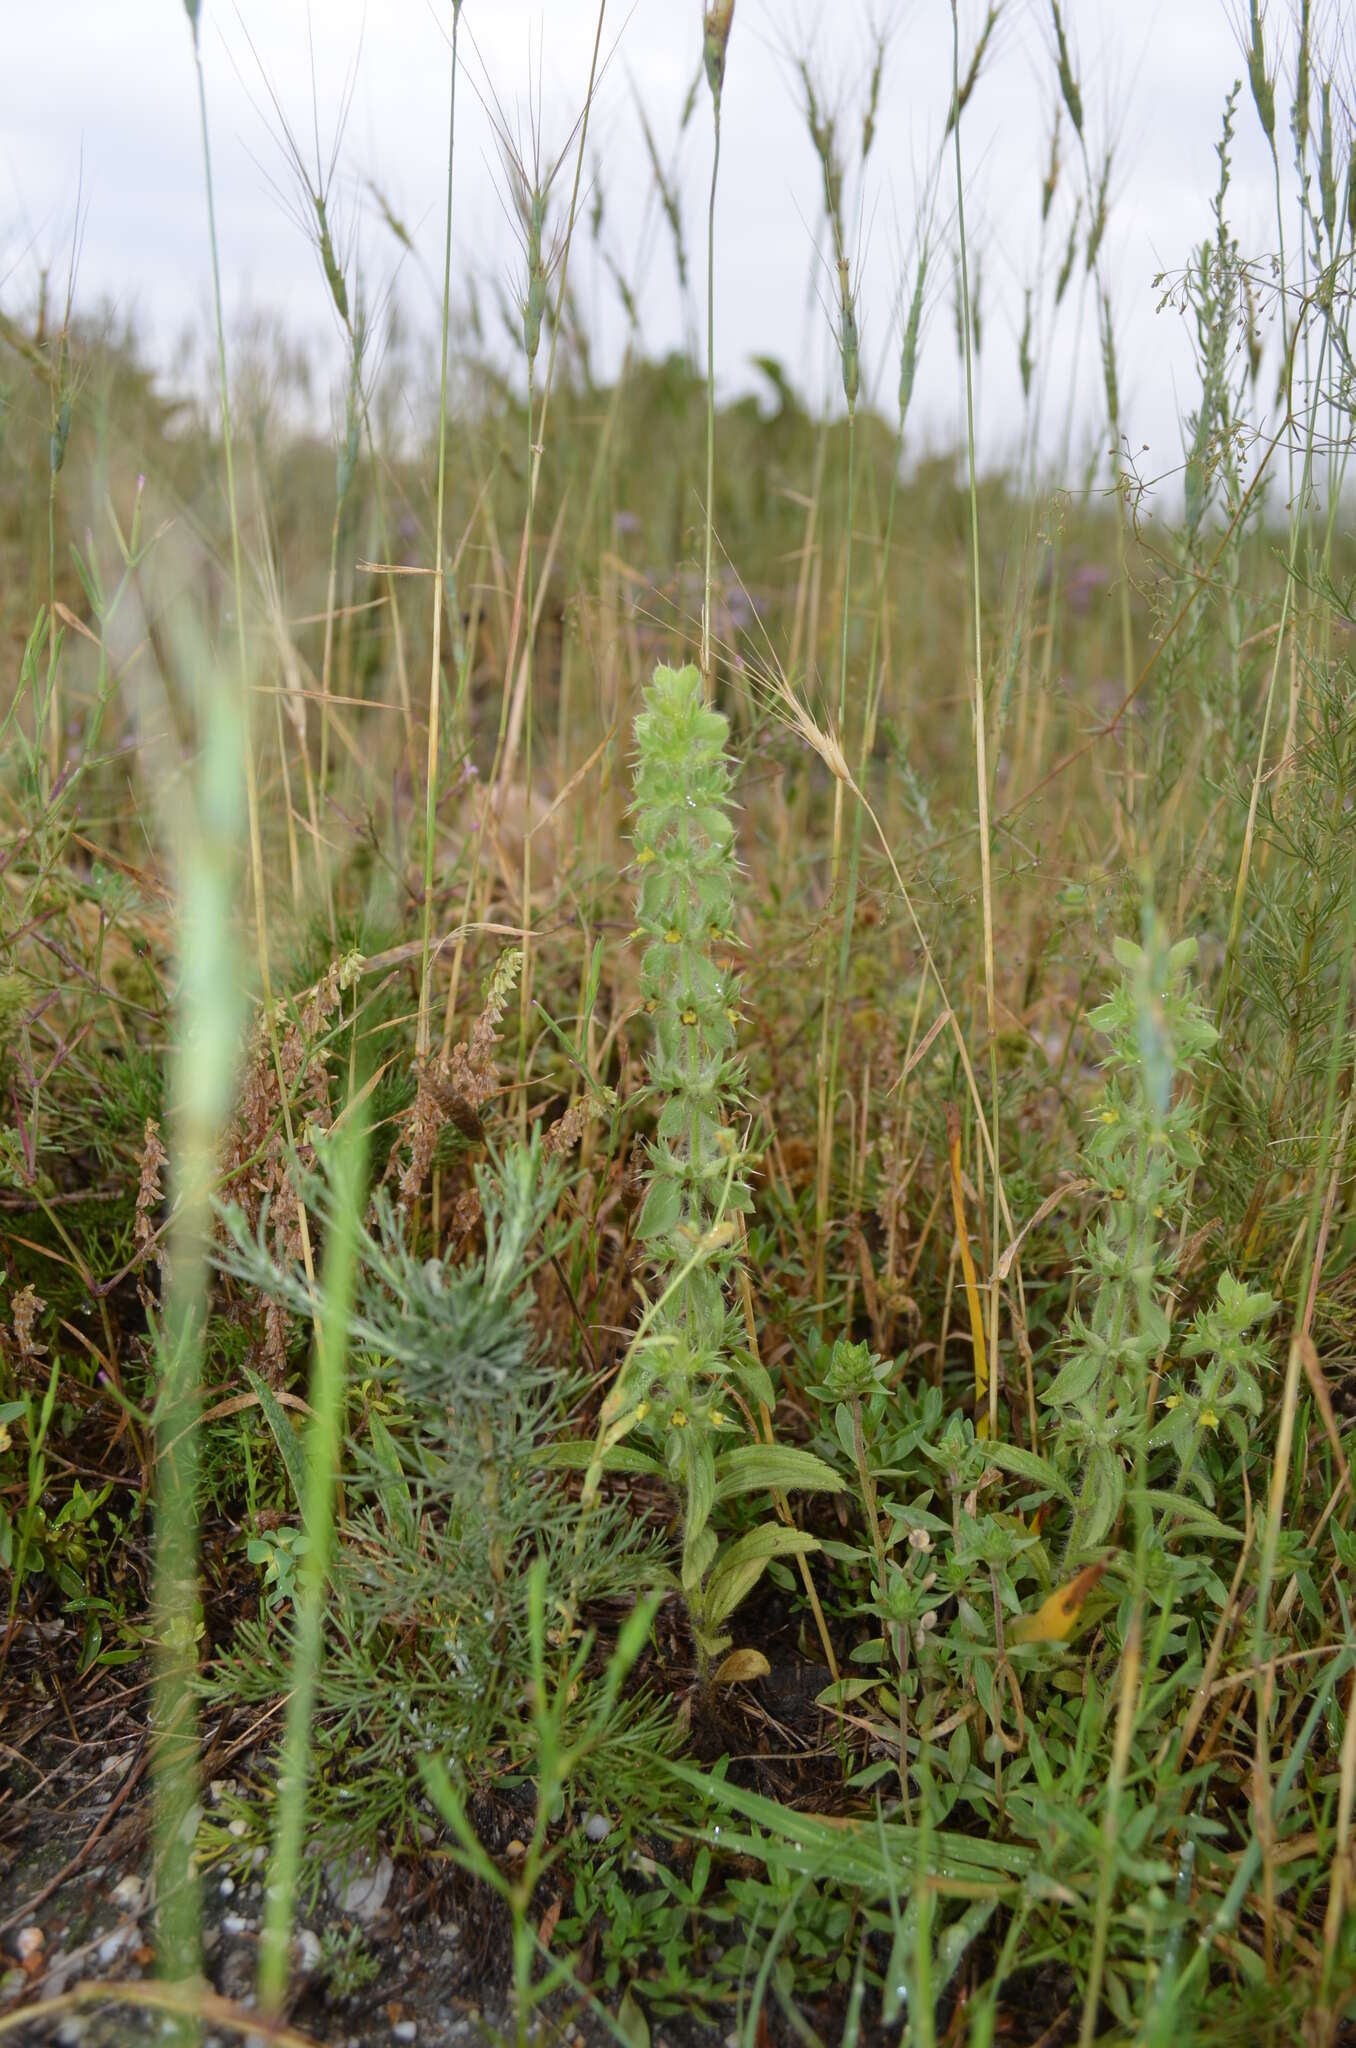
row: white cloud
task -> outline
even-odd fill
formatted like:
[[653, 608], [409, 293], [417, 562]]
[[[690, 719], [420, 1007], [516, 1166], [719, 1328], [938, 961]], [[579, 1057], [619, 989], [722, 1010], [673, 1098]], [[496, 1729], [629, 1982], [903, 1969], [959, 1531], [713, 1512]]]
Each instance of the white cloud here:
[[[189, 27], [179, 0], [51, 0], [15, 10], [6, 30], [10, 106], [0, 148], [0, 300], [12, 307], [32, 290], [39, 261], [63, 274], [79, 179], [83, 178], [82, 293], [135, 313], [162, 354], [185, 325], [202, 326], [210, 283]], [[1160, 470], [1177, 458], [1176, 391], [1192, 387], [1180, 321], [1154, 312], [1153, 274], [1182, 265], [1207, 229], [1222, 97], [1243, 65], [1221, 0], [1162, 0], [1147, 10], [1076, 0], [1064, 10], [1076, 37], [1093, 147], [1116, 145], [1107, 251], [1128, 433]], [[833, 347], [811, 285], [820, 193], [791, 58], [808, 46], [829, 102], [842, 90], [844, 143], [856, 146], [870, 23], [883, 9], [865, 0], [791, 11], [771, 0], [739, 0], [729, 58], [718, 222], [716, 358], [725, 388], [749, 383], [752, 355], [775, 354], [811, 392], [824, 390]], [[711, 125], [705, 87], [680, 145], [677, 122], [701, 55], [699, 0], [609, 0], [603, 38], [611, 55], [590, 123], [589, 166], [600, 164], [608, 244], [638, 289], [647, 346], [674, 346], [692, 320], [704, 332], [705, 202]], [[355, 53], [362, 48], [335, 190], [334, 220], [378, 270], [396, 253], [364, 193], [372, 176], [416, 235], [423, 274], [408, 265], [402, 287], [415, 317], [430, 322], [441, 260], [447, 112], [448, 0], [326, 0], [313, 8], [320, 145], [326, 157]], [[310, 41], [304, 0], [203, 0], [203, 42], [227, 295], [276, 310], [302, 335], [328, 333], [324, 286], [313, 254], [268, 181], [294, 194], [279, 147], [266, 77], [308, 155], [313, 155]], [[1021, 415], [1016, 360], [1023, 290], [1037, 267], [1038, 203], [1055, 88], [1047, 15], [1035, 5], [1011, 12], [964, 124], [968, 218], [986, 328], [979, 386], [981, 439], [991, 458], [1013, 451]], [[517, 248], [505, 217], [497, 152], [477, 84], [524, 124], [538, 94], [547, 146], [566, 135], [583, 100], [598, 10], [593, 0], [465, 0], [455, 173], [455, 259], [516, 289]], [[895, 383], [893, 310], [918, 204], [919, 175], [937, 149], [950, 86], [950, 10], [941, 0], [899, 9], [889, 44], [878, 134], [858, 215], [866, 366], [889, 408]], [[917, 439], [954, 445], [960, 414], [951, 304], [952, 177], [949, 162], [938, 200], [940, 246], [914, 417]], [[639, 134], [637, 95], [664, 151], [676, 150], [694, 298], [685, 310]], [[1244, 248], [1260, 251], [1272, 241], [1270, 175], [1244, 94], [1234, 213]], [[623, 329], [614, 293], [580, 233], [573, 258], [579, 294], [614, 361]], [[1075, 293], [1069, 293], [1052, 356], [1044, 422], [1052, 448], [1074, 368]], [[1084, 431], [1092, 431], [1099, 378], [1092, 311], [1084, 311], [1078, 357]], [[1075, 154], [1065, 125], [1065, 184], [1051, 228], [1051, 246], [1066, 233]], [[964, 44], [978, 20], [973, 0], [962, 11]]]

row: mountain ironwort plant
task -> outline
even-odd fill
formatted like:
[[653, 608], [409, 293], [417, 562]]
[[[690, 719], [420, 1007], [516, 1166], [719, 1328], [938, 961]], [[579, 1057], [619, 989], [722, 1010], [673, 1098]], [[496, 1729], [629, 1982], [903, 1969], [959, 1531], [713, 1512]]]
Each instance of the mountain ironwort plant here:
[[[742, 1072], [735, 1050], [739, 980], [716, 952], [733, 944], [735, 862], [727, 719], [704, 703], [699, 670], [659, 666], [636, 722], [635, 825], [639, 934], [644, 937], [643, 986], [653, 1034], [648, 1063], [650, 1088], [660, 1105], [649, 1157], [649, 1186], [637, 1228], [659, 1286], [605, 1410], [584, 1493], [587, 1505], [608, 1462], [666, 1475], [685, 1498], [681, 1577], [703, 1678], [731, 1640], [723, 1625], [774, 1558], [815, 1549], [815, 1539], [770, 1517], [722, 1549], [710, 1519], [717, 1504], [736, 1495], [801, 1487], [838, 1491], [842, 1481], [805, 1450], [759, 1443], [716, 1448], [737, 1422], [733, 1386], [771, 1412], [776, 1396], [765, 1368], [736, 1350], [738, 1333], [727, 1297], [742, 1235], [739, 1217], [751, 1206], [732, 1123]], [[616, 1458], [621, 1438], [640, 1426], [661, 1445], [663, 1463], [632, 1447]], [[740, 1653], [715, 1675], [746, 1678], [767, 1667], [756, 1654]]]
[[1093, 1134], [1084, 1149], [1085, 1169], [1103, 1197], [1103, 1214], [1084, 1239], [1084, 1271], [1095, 1284], [1091, 1311], [1072, 1315], [1067, 1358], [1043, 1398], [1056, 1413], [1060, 1462], [1082, 1465], [1082, 1478], [1069, 1535], [1070, 1560], [1083, 1560], [1103, 1542], [1119, 1515], [1126, 1491], [1126, 1465], [1143, 1451], [1149, 1379], [1170, 1338], [1167, 1286], [1173, 1260], [1162, 1233], [1183, 1200], [1188, 1178], [1199, 1162], [1191, 1096], [1174, 1090], [1174, 1077], [1209, 1051], [1217, 1035], [1183, 977], [1197, 950], [1191, 939], [1170, 945], [1155, 925], [1143, 948], [1122, 937], [1113, 946], [1124, 973], [1120, 985], [1088, 1018], [1110, 1040], [1106, 1083], [1093, 1115]]

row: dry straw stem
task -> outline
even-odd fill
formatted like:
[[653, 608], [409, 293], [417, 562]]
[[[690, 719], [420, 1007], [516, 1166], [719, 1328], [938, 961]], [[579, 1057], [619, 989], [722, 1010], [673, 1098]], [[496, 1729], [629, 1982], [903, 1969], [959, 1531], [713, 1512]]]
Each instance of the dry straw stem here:
[[0, 2016], [0, 2038], [32, 2027], [36, 2022], [57, 2020], [60, 2016], [102, 2006], [122, 2006], [210, 2024], [247, 2041], [254, 2037], [274, 2048], [322, 2048], [315, 2038], [212, 1992], [205, 1984], [119, 1982], [115, 1980], [79, 1985], [67, 1992]]

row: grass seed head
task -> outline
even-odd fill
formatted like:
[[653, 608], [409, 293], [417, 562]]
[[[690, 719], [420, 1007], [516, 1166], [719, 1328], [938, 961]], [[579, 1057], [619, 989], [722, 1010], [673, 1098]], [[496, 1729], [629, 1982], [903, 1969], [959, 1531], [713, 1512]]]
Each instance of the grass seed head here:
[[349, 319], [349, 307], [346, 283], [336, 255], [328, 221], [325, 196], [316, 190], [312, 195], [317, 222], [318, 246], [325, 277], [336, 309], [343, 324], [347, 327]]
[[1092, 219], [1089, 230], [1086, 257], [1086, 269], [1090, 274], [1095, 270], [1106, 228], [1108, 215], [1108, 193], [1112, 159], [1109, 151], [1104, 161], [1096, 192]]
[[703, 59], [706, 76], [715, 104], [719, 107], [724, 79], [727, 52], [734, 11], [735, 0], [716, 0], [716, 4], [705, 9], [703, 16]]
[[1052, 127], [1050, 153], [1046, 175], [1042, 185], [1040, 217], [1043, 225], [1047, 220], [1057, 191], [1060, 171], [1061, 111], [1057, 104]]
[[1083, 133], [1084, 111], [1080, 87], [1074, 72], [1065, 27], [1057, 0], [1052, 0], [1052, 12], [1056, 43], [1057, 67], [1061, 94], [1076, 133], [1082, 141]]
[[1275, 104], [1274, 77], [1267, 72], [1263, 30], [1263, 14], [1258, 0], [1250, 0], [1249, 37], [1246, 54], [1250, 87], [1261, 127], [1271, 149], [1275, 154]]
[[845, 254], [838, 259], [840, 310], [839, 335], [842, 381], [845, 397], [850, 410], [855, 406], [859, 388], [859, 334], [855, 308], [855, 296], [851, 287], [849, 261]]
[[1019, 344], [1019, 371], [1022, 384], [1024, 399], [1029, 401], [1030, 397], [1034, 365], [1031, 351], [1032, 335], [1032, 287], [1026, 286], [1024, 298], [1024, 318]]
[[821, 110], [807, 63], [802, 58], [799, 65], [806, 101], [806, 117], [813, 146], [820, 163], [825, 209], [833, 234], [835, 249], [840, 261], [845, 247], [843, 216], [843, 171], [837, 145], [835, 116]]
[[945, 132], [948, 137], [962, 115], [977, 85], [988, 49], [999, 18], [1001, 0], [997, 0], [989, 6], [986, 18], [966, 73], [955, 94], [948, 116]]
[[1303, 160], [1306, 151], [1310, 124], [1311, 62], [1311, 0], [1301, 0], [1299, 15], [1299, 34], [1296, 64], [1295, 98], [1292, 106], [1291, 123], [1298, 159]]
[[1245, 305], [1245, 345], [1249, 369], [1249, 379], [1252, 386], [1256, 387], [1262, 360], [1262, 342], [1257, 320], [1256, 303], [1251, 277], [1246, 268], [1242, 271]]
[[1056, 281], [1055, 300], [1056, 308], [1061, 303], [1068, 286], [1076, 259], [1078, 244], [1078, 233], [1081, 220], [1082, 202], [1080, 198], [1076, 201], [1065, 252]]
[[1324, 79], [1321, 92], [1321, 110], [1319, 176], [1321, 210], [1325, 229], [1331, 243], [1335, 232], [1337, 208], [1337, 189], [1334, 162], [1333, 131], [1331, 101], [1331, 79]]
[[1120, 416], [1118, 378], [1110, 300], [1103, 294], [1101, 298], [1102, 358], [1104, 385], [1109, 420], [1114, 430], [1118, 428]]
[[861, 161], [864, 166], [875, 140], [885, 52], [885, 36], [878, 32], [876, 38], [875, 52], [869, 81], [867, 103], [863, 120], [861, 150]]
[[902, 339], [898, 396], [900, 427], [902, 431], [911, 401], [916, 375], [921, 322], [928, 258], [928, 251], [925, 243], [920, 252], [911, 301]]

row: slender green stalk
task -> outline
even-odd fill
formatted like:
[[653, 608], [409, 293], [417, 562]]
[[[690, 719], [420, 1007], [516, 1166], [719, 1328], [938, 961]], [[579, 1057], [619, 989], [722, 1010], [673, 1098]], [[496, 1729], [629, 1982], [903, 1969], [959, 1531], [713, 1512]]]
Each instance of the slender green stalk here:
[[[526, 1143], [528, 1107], [527, 1075], [534, 958], [532, 940], [533, 812], [533, 697], [535, 638], [532, 623], [534, 596], [534, 559], [531, 537], [535, 489], [529, 499], [525, 596], [528, 624], [524, 642], [524, 772], [525, 796], [521, 878], [522, 970], [519, 993], [518, 1108], [520, 1139]], [[527, 461], [529, 477], [533, 474], [533, 435], [535, 350], [529, 352], [527, 367]]]
[[426, 1062], [430, 1048], [430, 991], [440, 721], [441, 649], [444, 584], [444, 521], [446, 486], [447, 410], [450, 323], [453, 181], [458, 32], [462, 0], [452, 0], [452, 16], [442, 310], [434, 584], [425, 786], [424, 853], [420, 984], [416, 1036], [416, 1058]]
[[243, 806], [244, 722], [239, 701], [224, 679], [207, 674], [205, 661], [198, 669], [202, 727], [196, 807], [180, 862], [180, 987], [173, 1072], [174, 1223], [171, 1233], [172, 1281], [160, 1340], [163, 1378], [159, 1405], [155, 1574], [155, 1837], [161, 1974], [174, 1981], [196, 1978], [201, 1972], [200, 1896], [192, 1858], [197, 1804], [198, 1740], [194, 1691], [199, 1627], [197, 1497], [200, 1378], [208, 1299], [207, 1249], [212, 1229], [211, 1200], [222, 1133], [230, 1109], [239, 1036], [239, 970], [233, 938]]
[[[235, 475], [221, 277], [204, 76], [199, 35], [201, 0], [184, 0], [192, 32], [208, 216], [223, 453], [231, 543], [240, 723], [242, 738], [257, 960], [265, 1026], [277, 1082], [286, 1139], [290, 1149], [295, 1145], [290, 1092], [283, 1069], [270, 969], [264, 864], [257, 779], [250, 729], [250, 674], [245, 622], [245, 592]], [[315, 1284], [306, 1205], [298, 1203], [298, 1221], [304, 1265], [309, 1283]]]
[[363, 1194], [367, 1133], [357, 1117], [349, 1115], [332, 1141], [333, 1199], [310, 1387], [302, 1525], [308, 1544], [301, 1567], [287, 1711], [278, 1776], [278, 1795], [259, 1961], [258, 1989], [261, 2008], [268, 2014], [280, 2012], [287, 1987], [289, 1938], [300, 1867], [310, 1762], [311, 1724], [322, 1654], [329, 1568], [333, 1545], [336, 1484], [342, 1442], [349, 1322], [355, 1279], [357, 1234]]
[[701, 640], [701, 667], [707, 701], [714, 699], [714, 678], [711, 645], [713, 524], [715, 467], [714, 280], [715, 210], [720, 151], [720, 100], [717, 94], [715, 103], [713, 159], [708, 216], [706, 473], [704, 577]]
[[[826, 1268], [832, 1165], [834, 1107], [836, 1102], [836, 1056], [838, 1037], [836, 1025], [841, 1010], [842, 980], [837, 981], [839, 1001], [832, 1000], [836, 973], [850, 953], [851, 929], [846, 923], [838, 955], [826, 948], [821, 998], [821, 1026], [818, 1062], [815, 1298], [822, 1327], [826, 1309]], [[837, 732], [841, 746], [846, 723], [848, 650], [852, 568], [852, 538], [855, 492], [855, 393], [848, 408], [847, 523], [840, 645]], [[836, 778], [830, 866], [829, 902], [836, 902], [841, 871], [845, 784]]]
[[715, 365], [714, 358], [715, 304], [714, 260], [716, 204], [721, 142], [721, 113], [725, 62], [735, 0], [723, 0], [704, 12], [704, 64], [713, 103], [713, 151], [708, 207], [707, 289], [706, 470], [704, 571], [700, 666], [707, 703], [714, 700], [714, 676], [711, 643], [712, 605], [712, 560], [715, 470]]

